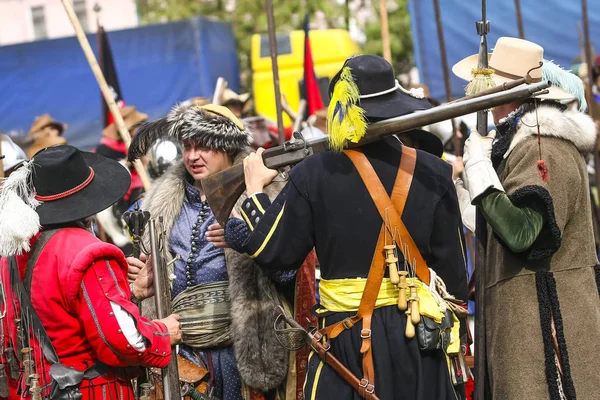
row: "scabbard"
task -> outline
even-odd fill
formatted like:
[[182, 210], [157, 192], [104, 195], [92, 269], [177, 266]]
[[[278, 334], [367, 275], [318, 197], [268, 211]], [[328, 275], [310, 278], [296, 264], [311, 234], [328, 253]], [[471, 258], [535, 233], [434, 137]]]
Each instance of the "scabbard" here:
[[361, 385], [361, 381], [334, 356], [329, 351], [329, 347], [326, 347], [311, 335], [311, 340], [310, 345], [323, 361], [332, 368], [366, 400], [379, 400], [375, 393], [369, 393], [365, 391], [365, 387]]

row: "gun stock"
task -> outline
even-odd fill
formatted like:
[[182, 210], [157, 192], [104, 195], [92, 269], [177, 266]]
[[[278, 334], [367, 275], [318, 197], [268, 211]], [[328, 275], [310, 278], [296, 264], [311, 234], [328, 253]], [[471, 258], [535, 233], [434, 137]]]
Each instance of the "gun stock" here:
[[[460, 99], [450, 104], [446, 104], [427, 110], [418, 112], [371, 124], [364, 138], [357, 143], [347, 142], [347, 148], [352, 148], [376, 141], [388, 136], [404, 132], [424, 126], [458, 117], [459, 116], [489, 109], [504, 104], [526, 99], [547, 89], [552, 84], [548, 82], [541, 82], [536, 84], [524, 85], [518, 87], [473, 98]], [[237, 165], [229, 169], [222, 171], [202, 180], [202, 187], [211, 208], [218, 222], [224, 227], [235, 204], [245, 189], [243, 165]], [[312, 154], [329, 150], [328, 138], [321, 138], [306, 142], [299, 133], [295, 133], [296, 141], [287, 143], [267, 150], [263, 153], [263, 160], [268, 168], [276, 169], [298, 163]]]
[[244, 169], [242, 164], [238, 164], [219, 173], [210, 176], [202, 180], [202, 187], [211, 208], [218, 222], [224, 227], [239, 197], [243, 194], [246, 187], [244, 177]]

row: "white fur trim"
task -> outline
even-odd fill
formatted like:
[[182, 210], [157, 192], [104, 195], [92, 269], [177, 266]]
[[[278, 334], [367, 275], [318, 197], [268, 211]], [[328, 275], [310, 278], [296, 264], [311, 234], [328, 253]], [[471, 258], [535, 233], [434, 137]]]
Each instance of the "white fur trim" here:
[[[595, 122], [586, 114], [576, 111], [569, 111], [561, 112], [558, 108], [543, 105], [538, 107], [538, 118], [540, 126], [540, 136], [561, 138], [574, 144], [581, 153], [588, 153], [594, 150], [596, 144], [597, 132]], [[535, 110], [523, 115], [517, 126], [517, 131], [504, 158], [507, 158], [517, 145], [527, 137], [537, 135], [536, 118]]]

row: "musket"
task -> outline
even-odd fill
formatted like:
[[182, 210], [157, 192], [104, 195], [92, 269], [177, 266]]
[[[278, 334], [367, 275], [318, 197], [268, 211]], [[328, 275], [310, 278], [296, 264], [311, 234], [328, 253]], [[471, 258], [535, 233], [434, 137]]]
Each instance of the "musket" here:
[[[550, 82], [541, 82], [530, 85], [526, 85], [509, 90], [451, 104], [446, 104], [427, 110], [418, 112], [371, 124], [368, 128], [366, 136], [357, 143], [347, 143], [347, 148], [356, 147], [379, 140], [385, 137], [478, 111], [488, 109], [503, 104], [526, 99], [544, 90], [550, 86]], [[220, 224], [224, 227], [235, 204], [245, 189], [244, 172], [242, 163], [201, 180], [201, 184], [210, 206]], [[296, 140], [267, 150], [263, 154], [263, 159], [267, 168], [276, 169], [296, 164], [313, 154], [329, 150], [328, 137], [306, 141], [297, 131], [294, 135]]]
[[[157, 232], [156, 223], [155, 219], [150, 219], [149, 224], [149, 231], [151, 251], [151, 256], [154, 279], [153, 281], [154, 285], [157, 316], [160, 319], [165, 318], [172, 313], [171, 292], [169, 281], [169, 276], [163, 252], [164, 248], [161, 248], [161, 242], [164, 244], [162, 232]], [[177, 361], [177, 358], [174, 350], [169, 363], [161, 372], [163, 384], [163, 398], [166, 400], [177, 400], [181, 399], [181, 393]], [[159, 224], [162, 228], [162, 217], [159, 217]]]
[[[281, 306], [277, 306], [279, 314], [274, 324], [277, 339], [283, 347], [291, 351], [296, 351], [303, 347], [307, 343], [323, 361], [326, 364], [336, 371], [338, 374], [360, 394], [366, 390], [366, 386], [334, 356], [329, 351], [330, 349], [329, 344], [320, 343], [322, 338], [318, 332], [312, 333], [306, 330], [291, 317], [287, 315]], [[369, 393], [365, 398], [372, 400], [379, 400], [375, 393]], [[281, 321], [285, 321], [292, 328], [277, 328]]]
[[[474, 400], [484, 400], [485, 395], [486, 377], [486, 365], [485, 320], [484, 316], [485, 308], [485, 296], [484, 292], [485, 286], [485, 257], [482, 239], [479, 231], [476, 239], [475, 262], [475, 304], [476, 308], [475, 315], [475, 381]], [[482, 20], [476, 22], [477, 32], [481, 37], [478, 61], [478, 68], [488, 68], [488, 48], [486, 36], [490, 29], [490, 24], [486, 17], [486, 0], [482, 0]], [[483, 136], [487, 136], [488, 118], [488, 114], [487, 110], [482, 110], [477, 112], [477, 131]], [[482, 221], [480, 210], [478, 210], [477, 222]]]
[[[139, 259], [142, 252], [142, 237], [148, 220], [150, 216], [149, 212], [141, 210], [138, 203], [136, 204], [133, 211], [128, 211], [124, 213], [123, 217], [133, 243], [133, 252], [132, 256]], [[136, 379], [136, 388], [137, 398], [140, 400], [150, 400], [149, 396], [151, 388], [149, 373], [148, 369], [144, 367], [144, 374]], [[141, 301], [137, 303], [140, 315], [142, 315]]]

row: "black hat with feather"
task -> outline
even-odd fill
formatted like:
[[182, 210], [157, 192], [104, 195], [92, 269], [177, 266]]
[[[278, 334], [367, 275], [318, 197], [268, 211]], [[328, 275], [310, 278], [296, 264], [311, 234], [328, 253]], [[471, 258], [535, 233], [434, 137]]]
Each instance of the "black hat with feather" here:
[[231, 153], [236, 153], [249, 145], [249, 132], [245, 130], [243, 124], [228, 108], [213, 104], [209, 104], [201, 106], [191, 104], [182, 104], [176, 106], [164, 117], [154, 121], [146, 122], [139, 126], [136, 136], [132, 140], [129, 150], [128, 160], [132, 162], [144, 156], [158, 139], [165, 137], [170, 137], [182, 142], [186, 140], [191, 140], [206, 148]]

